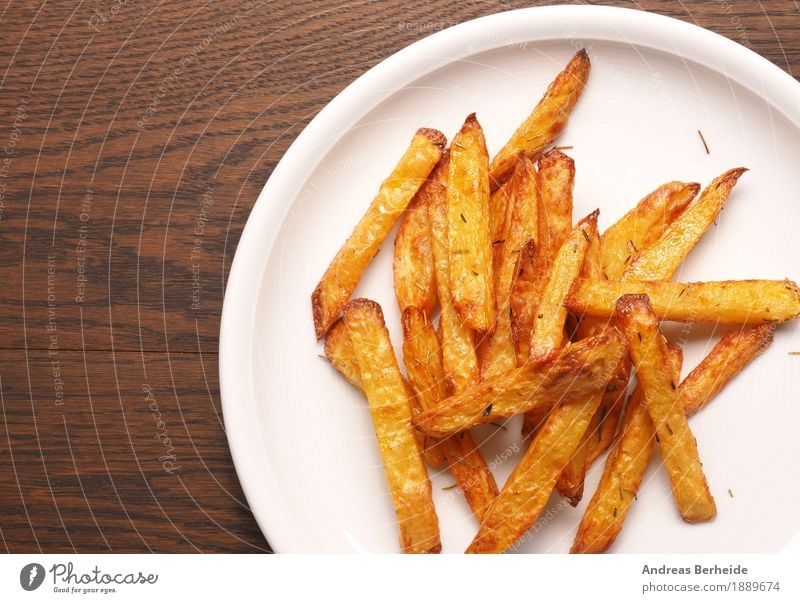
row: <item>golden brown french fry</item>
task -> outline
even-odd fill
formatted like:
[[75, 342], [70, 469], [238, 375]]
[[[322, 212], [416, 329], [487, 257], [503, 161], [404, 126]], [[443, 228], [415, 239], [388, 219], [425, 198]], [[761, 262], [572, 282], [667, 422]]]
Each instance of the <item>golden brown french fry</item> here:
[[498, 260], [495, 266], [495, 287], [497, 314], [497, 322], [494, 333], [490, 335], [482, 346], [481, 369], [481, 378], [485, 379], [510, 370], [517, 366], [515, 347], [512, 332], [510, 305], [511, 293], [517, 273], [520, 254], [523, 248], [536, 237], [538, 226], [538, 193], [535, 168], [530, 160], [520, 157], [514, 177], [508, 182], [512, 185], [505, 224], [500, 245], [495, 245], [495, 253]]
[[413, 423], [418, 429], [432, 436], [441, 437], [459, 432], [479, 424], [505, 419], [540, 406], [551, 407], [562, 399], [585, 398], [604, 388], [613, 375], [617, 365], [626, 352], [626, 345], [616, 330], [610, 329], [600, 335], [575, 343], [559, 358], [551, 362], [538, 364], [528, 363], [516, 369], [478, 383], [461, 393], [446, 399], [436, 407], [415, 417]]
[[511, 176], [517, 156], [522, 154], [533, 159], [558, 136], [566, 126], [570, 113], [577, 101], [588, 78], [590, 67], [590, 60], [585, 50], [580, 50], [570, 61], [564, 69], [549, 86], [543, 97], [526, 120], [520, 125], [502, 149], [493, 159], [491, 165], [492, 188], [499, 186]]
[[[585, 475], [592, 462], [609, 446], [614, 437], [623, 405], [629, 374], [629, 362], [625, 358], [619, 365], [616, 373], [603, 392], [596, 395], [601, 396], [601, 401], [577, 450], [557, 480], [556, 489], [572, 506], [576, 506], [582, 499]], [[595, 279], [602, 279], [602, 260], [600, 239], [595, 229], [592, 234], [585, 256], [581, 274], [584, 278]], [[578, 340], [593, 336], [607, 328], [607, 319], [584, 317], [579, 324], [576, 333]]]
[[[641, 388], [637, 388], [626, 410], [620, 437], [609, 454], [601, 480], [580, 524], [571, 552], [576, 553], [602, 553], [611, 546], [620, 532], [628, 509], [635, 498], [654, 446], [654, 431], [641, 395]], [[707, 405], [725, 385], [772, 342], [775, 326], [774, 322], [734, 329], [725, 334], [706, 357], [684, 380], [678, 388], [679, 402], [687, 417]], [[679, 349], [669, 348], [676, 382], [679, 378], [680, 366], [673, 365], [680, 359]]]
[[448, 252], [446, 187], [439, 187], [429, 200], [428, 208], [431, 227], [432, 243], [436, 274], [437, 287], [440, 309], [440, 329], [446, 394], [451, 395], [477, 382], [479, 375], [479, 367], [475, 348], [473, 331], [462, 322], [452, 302], [449, 284], [449, 257]]
[[430, 315], [434, 310], [437, 299], [437, 289], [428, 210], [429, 199], [438, 193], [441, 186], [446, 186], [448, 173], [447, 151], [444, 151], [441, 159], [410, 203], [400, 221], [395, 240], [393, 262], [394, 289], [401, 313], [408, 307], [415, 306]]
[[557, 478], [576, 450], [600, 401], [600, 396], [589, 396], [573, 401], [560, 403], [554, 407], [523, 458], [514, 470], [484, 516], [478, 532], [466, 552], [471, 553], [500, 553], [507, 549], [533, 525], [554, 489]]
[[346, 242], [339, 250], [312, 294], [312, 308], [316, 335], [319, 340], [336, 321], [357, 285], [368, 265], [400, 216], [441, 157], [446, 141], [444, 135], [437, 130], [422, 128], [417, 131], [408, 148], [390, 175], [382, 184], [378, 193]]
[[559, 352], [565, 342], [564, 329], [567, 313], [564, 302], [581, 270], [585, 254], [590, 244], [591, 239], [596, 233], [598, 212], [595, 211], [577, 225], [564, 242], [556, 256], [550, 277], [544, 289], [534, 320], [530, 344], [530, 359], [534, 362], [546, 361]]
[[[414, 307], [408, 307], [403, 315], [404, 351], [404, 359], [411, 384], [424, 410], [432, 409], [446, 397], [439, 340], [432, 326], [423, 312]], [[480, 520], [489, 504], [499, 493], [493, 475], [469, 432], [463, 432], [457, 436], [436, 440], [436, 448], [443, 453], [447, 465], [476, 517]]]
[[453, 303], [463, 322], [475, 331], [486, 333], [494, 327], [496, 313], [492, 264], [492, 244], [489, 225], [489, 193], [488, 155], [482, 130], [475, 114], [470, 114], [451, 144], [447, 192], [449, 265], [450, 269], [450, 289]]
[[564, 305], [574, 314], [602, 317], [610, 317], [614, 312], [616, 302], [622, 295], [635, 294], [645, 294], [659, 319], [690, 323], [701, 322], [710, 322], [722, 324], [757, 324], [768, 321], [781, 322], [797, 317], [800, 313], [800, 290], [793, 281], [748, 280], [736, 281], [714, 281], [694, 283], [681, 283], [661, 281], [639, 282], [586, 281], [578, 278]]
[[[343, 320], [339, 319], [329, 330], [325, 340], [325, 355], [332, 365], [346, 380], [364, 394], [364, 388], [356, 356], [345, 325]], [[439, 468], [445, 464], [445, 456], [435, 440], [415, 430], [415, 435], [426, 462], [431, 468]], [[413, 416], [419, 415], [423, 410], [420, 401], [409, 384], [404, 380]]]
[[538, 164], [537, 181], [539, 192], [539, 237], [536, 244], [541, 248], [541, 270], [543, 274], [549, 273], [550, 265], [566, 239], [573, 230], [573, 194], [575, 171], [574, 161], [569, 157], [557, 149], [552, 149], [540, 157]]
[[776, 326], [774, 322], [734, 329], [724, 335], [711, 351], [695, 369], [690, 372], [679, 387], [680, 399], [687, 416], [701, 409], [737, 374], [749, 363], [766, 349], [772, 342]]
[[[645, 403], [641, 386], [637, 386], [626, 408], [619, 437], [609, 453], [600, 482], [583, 516], [571, 549], [571, 553], [601, 553], [608, 549], [621, 531], [628, 509], [635, 499], [654, 447], [655, 433]], [[679, 381], [682, 359], [681, 349], [669, 347], [668, 352], [669, 369], [673, 381]]]
[[674, 181], [662, 185], [641, 199], [638, 204], [604, 232], [601, 238], [602, 254], [602, 273], [605, 279], [615, 281], [621, 280], [628, 263], [638, 253], [653, 245], [662, 235], [670, 224], [683, 212], [699, 191], [700, 185], [696, 183], [686, 183]]
[[633, 363], [636, 369], [649, 415], [656, 432], [664, 465], [670, 478], [675, 499], [682, 518], [691, 523], [712, 520], [716, 514], [716, 506], [709, 490], [695, 440], [679, 402], [677, 387], [668, 370], [668, 353], [665, 339], [658, 329], [658, 321], [646, 295], [626, 295], [618, 299], [614, 322], [627, 338]]
[[512, 286], [510, 301], [511, 329], [519, 365], [529, 357], [530, 336], [534, 318], [546, 279], [538, 275], [537, 249], [535, 243], [531, 241], [523, 247], [520, 254], [516, 276]]
[[400, 540], [403, 551], [410, 553], [435, 553], [441, 550], [438, 520], [433, 503], [431, 486], [411, 424], [412, 415], [407, 392], [393, 351], [380, 306], [371, 300], [356, 299], [349, 302], [344, 308], [344, 320], [357, 360], [366, 396], [368, 400], [392, 500], [394, 504], [400, 530]]
[[497, 247], [503, 239], [503, 233], [505, 228], [506, 216], [511, 197], [511, 180], [508, 180], [505, 184], [493, 192], [490, 197], [490, 231], [495, 255], [497, 255]]
[[657, 241], [639, 253], [625, 270], [625, 279], [638, 281], [659, 280], [666, 280], [674, 274], [689, 252], [712, 224], [728, 199], [733, 188], [741, 175], [745, 172], [747, 168], [735, 168], [726, 172], [714, 180], [702, 193], [696, 203], [692, 204], [676, 219], [671, 224]]

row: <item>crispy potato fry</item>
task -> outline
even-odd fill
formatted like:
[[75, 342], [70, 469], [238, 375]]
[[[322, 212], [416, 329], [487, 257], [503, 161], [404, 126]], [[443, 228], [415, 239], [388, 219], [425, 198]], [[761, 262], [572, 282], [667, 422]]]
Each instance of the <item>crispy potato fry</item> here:
[[344, 309], [344, 320], [358, 363], [365, 392], [369, 405], [392, 500], [394, 504], [400, 530], [400, 540], [403, 551], [410, 553], [435, 553], [441, 550], [438, 520], [433, 504], [431, 484], [425, 469], [411, 423], [412, 416], [407, 391], [393, 351], [380, 306], [371, 300], [357, 299], [349, 302]]
[[685, 322], [710, 322], [722, 324], [757, 324], [768, 321], [782, 322], [800, 316], [800, 290], [794, 282], [787, 280], [782, 281], [754, 280], [683, 283], [661, 281], [639, 282], [586, 281], [578, 278], [564, 305], [574, 314], [604, 317], [610, 317], [614, 312], [616, 302], [621, 296], [631, 294], [646, 294], [659, 320]]
[[534, 320], [530, 344], [530, 359], [534, 362], [546, 361], [559, 352], [565, 341], [564, 332], [567, 310], [563, 304], [581, 270], [585, 254], [596, 231], [597, 210], [581, 222], [565, 240], [554, 261], [551, 275], [544, 289]]
[[486, 333], [494, 327], [496, 313], [492, 264], [492, 244], [489, 226], [489, 192], [488, 155], [482, 130], [474, 114], [470, 114], [467, 118], [462, 128], [454, 139], [451, 146], [447, 192], [450, 289], [453, 303], [463, 322], [475, 331]]
[[[446, 396], [440, 346], [436, 333], [423, 312], [414, 307], [408, 307], [403, 315], [404, 350], [404, 359], [411, 384], [422, 406], [426, 411], [437, 406]], [[441, 450], [447, 464], [475, 515], [480, 520], [489, 504], [498, 494], [498, 489], [491, 471], [470, 434], [464, 431], [460, 435], [439, 440], [425, 436], [436, 441], [436, 449]]]
[[[339, 319], [328, 332], [325, 341], [325, 355], [332, 365], [346, 380], [364, 394], [364, 388], [357, 359], [346, 327], [343, 320]], [[445, 461], [444, 454], [434, 439], [426, 436], [415, 429], [415, 435], [426, 462], [431, 468], [438, 468], [444, 465]], [[412, 416], [418, 416], [422, 411], [422, 405], [408, 382], [404, 381], [411, 406]]]
[[434, 311], [437, 299], [437, 287], [432, 247], [430, 221], [428, 213], [429, 199], [438, 193], [441, 186], [446, 186], [447, 182], [448, 164], [447, 151], [444, 151], [441, 159], [410, 203], [401, 219], [395, 240], [393, 263], [394, 288], [401, 314], [410, 306], [417, 307], [429, 315]]
[[339, 316], [356, 287], [361, 277], [395, 223], [439, 160], [446, 142], [444, 135], [437, 130], [422, 128], [417, 131], [409, 147], [390, 175], [382, 184], [378, 193], [351, 235], [337, 253], [312, 295], [312, 309], [317, 340], [323, 337]]
[[490, 230], [492, 242], [495, 249], [493, 250], [495, 255], [499, 255], [496, 248], [504, 237], [503, 233], [505, 228], [507, 210], [511, 199], [511, 180], [508, 180], [505, 184], [493, 192], [490, 197]]
[[520, 157], [514, 177], [508, 182], [513, 186], [500, 245], [495, 245], [495, 252], [498, 259], [495, 268], [495, 287], [497, 314], [497, 323], [493, 334], [489, 336], [482, 347], [481, 368], [481, 378], [485, 379], [510, 370], [517, 366], [515, 347], [512, 335], [510, 304], [511, 291], [517, 274], [520, 254], [523, 248], [536, 237], [538, 226], [538, 193], [535, 168], [530, 160]]
[[734, 329], [724, 335], [712, 350], [695, 369], [690, 372], [679, 387], [680, 401], [688, 417], [702, 408], [737, 374], [772, 343], [774, 333], [776, 326], [774, 322]]
[[522, 154], [533, 159], [556, 138], [566, 126], [570, 113], [580, 96], [588, 77], [591, 65], [586, 51], [581, 49], [570, 61], [564, 69], [549, 86], [543, 97], [526, 120], [520, 125], [505, 145], [493, 159], [490, 170], [493, 188], [498, 187], [511, 176], [517, 156]]
[[535, 242], [531, 241], [521, 250], [515, 279], [513, 283], [510, 298], [510, 308], [512, 336], [515, 346], [518, 365], [522, 364], [529, 356], [530, 335], [536, 310], [539, 304], [545, 280], [537, 274], [537, 250]]
[[747, 168], [735, 168], [726, 172], [713, 181], [702, 193], [696, 203], [692, 204], [676, 219], [672, 222], [661, 237], [654, 243], [639, 253], [625, 270], [626, 279], [641, 281], [668, 279], [675, 273], [689, 252], [712, 224], [728, 199], [733, 188], [741, 175], [745, 172]]
[[550, 496], [559, 475], [577, 448], [600, 402], [600, 397], [595, 395], [577, 400], [559, 403], [552, 411], [531, 445], [484, 516], [477, 534], [468, 548], [466, 553], [500, 553], [512, 546], [535, 522]]
[[696, 441], [689, 427], [683, 409], [679, 403], [677, 387], [668, 370], [668, 353], [665, 339], [658, 329], [658, 320], [650, 305], [646, 295], [625, 295], [619, 299], [614, 319], [615, 323], [626, 336], [639, 381], [642, 385], [644, 400], [657, 435], [664, 465], [669, 475], [675, 499], [680, 513], [684, 520], [691, 523], [712, 520], [716, 514], [716, 506], [710, 492], [698, 453]]
[[[597, 229], [597, 211], [580, 222], [563, 243], [554, 260], [550, 276], [542, 291], [540, 300], [534, 317], [529, 347], [529, 360], [535, 363], [546, 362], [559, 354], [565, 342], [565, 325], [568, 313], [563, 303], [582, 267], [584, 256]], [[542, 424], [549, 409], [539, 408], [526, 413], [523, 421], [522, 432], [523, 436], [529, 436]]]
[[551, 265], [566, 239], [573, 230], [572, 216], [573, 212], [573, 194], [575, 171], [574, 161], [569, 157], [557, 149], [551, 149], [539, 159], [539, 169], [537, 173], [537, 183], [539, 191], [539, 236], [536, 242], [541, 249], [541, 257], [544, 261], [541, 266], [542, 273], [548, 273]]
[[428, 208], [431, 228], [433, 253], [435, 264], [437, 286], [440, 310], [440, 329], [446, 394], [451, 395], [468, 387], [477, 381], [479, 376], [479, 367], [474, 342], [474, 333], [470, 328], [463, 324], [452, 302], [449, 284], [449, 257], [448, 252], [446, 187], [439, 187], [429, 200]]
[[413, 424], [424, 433], [438, 437], [456, 433], [479, 424], [505, 419], [540, 406], [551, 407], [562, 399], [586, 397], [604, 388], [613, 375], [617, 365], [626, 352], [626, 346], [620, 334], [614, 329], [609, 329], [601, 335], [573, 344], [567, 352], [553, 362], [537, 364], [528, 363], [516, 369], [478, 383], [461, 393], [446, 399], [434, 409], [429, 410], [414, 418]]
[[[645, 471], [653, 451], [655, 440], [655, 432], [648, 414], [641, 386], [637, 386], [628, 404], [623, 420], [620, 435], [609, 453], [600, 482], [582, 518], [570, 553], [601, 553], [609, 548], [620, 532], [628, 510], [636, 497]], [[682, 359], [681, 348], [670, 348], [668, 353], [669, 369], [673, 381], [679, 381]]]
[[683, 212], [699, 191], [700, 185], [696, 183], [686, 183], [673, 181], [659, 187], [640, 200], [638, 204], [604, 232], [601, 238], [602, 254], [602, 273], [605, 279], [615, 281], [621, 280], [628, 263], [634, 255], [653, 245], [662, 235], [670, 224]]
[[[525, 279], [512, 292], [512, 306], [514, 317], [512, 323], [517, 349], [518, 365], [529, 357], [531, 333], [538, 309], [544, 294], [543, 290], [549, 280], [555, 258], [572, 229], [572, 191], [574, 183], [574, 164], [573, 160], [554, 148], [540, 158], [536, 181], [538, 192], [538, 233], [536, 239], [537, 246], [532, 268]], [[522, 432], [526, 433], [533, 413], [526, 422]]]
[[[626, 411], [620, 436], [609, 454], [601, 480], [580, 524], [571, 552], [576, 553], [602, 553], [610, 547], [620, 532], [628, 509], [634, 500], [651, 455], [655, 439], [653, 427], [642, 399], [641, 387], [637, 387]], [[728, 331], [700, 364], [687, 376], [678, 388], [679, 402], [687, 417], [708, 404], [725, 385], [772, 342], [775, 326], [774, 322]], [[680, 349], [670, 348], [670, 358], [676, 382], [680, 372]]]

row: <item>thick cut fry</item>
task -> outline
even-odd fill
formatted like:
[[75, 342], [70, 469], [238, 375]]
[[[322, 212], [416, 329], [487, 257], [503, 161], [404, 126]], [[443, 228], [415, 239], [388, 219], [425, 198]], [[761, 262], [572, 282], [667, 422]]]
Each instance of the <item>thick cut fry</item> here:
[[746, 168], [736, 168], [726, 172], [713, 181], [702, 193], [697, 202], [689, 206], [677, 219], [672, 222], [661, 237], [632, 260], [625, 272], [626, 279], [643, 281], [650, 280], [664, 280], [671, 277], [677, 270], [689, 252], [712, 224], [728, 199], [731, 191]]
[[394, 504], [400, 530], [400, 540], [403, 551], [410, 553], [435, 553], [441, 550], [438, 520], [433, 503], [431, 486], [411, 424], [412, 415], [407, 392], [393, 351], [380, 306], [371, 300], [357, 299], [347, 303], [344, 312], [344, 319], [358, 363], [376, 434], [392, 500]]
[[517, 272], [512, 288], [510, 299], [510, 310], [512, 335], [515, 345], [518, 364], [522, 364], [522, 360], [527, 360], [529, 353], [530, 335], [535, 314], [541, 298], [542, 290], [546, 280], [537, 274], [537, 249], [535, 244], [532, 240], [524, 247], [520, 253]]
[[[411, 384], [422, 406], [426, 410], [433, 408], [446, 397], [439, 341], [433, 328], [423, 313], [415, 307], [410, 307], [403, 313], [404, 359]], [[455, 436], [436, 441], [436, 448], [443, 453], [447, 465], [476, 517], [480, 520], [489, 504], [498, 494], [498, 489], [493, 476], [471, 435], [467, 431]]]
[[599, 396], [590, 396], [584, 399], [561, 403], [553, 409], [525, 455], [510, 476], [499, 494], [486, 513], [477, 534], [468, 548], [466, 553], [499, 553], [505, 551], [535, 523], [552, 492], [558, 477], [578, 446], [600, 401]]
[[[601, 480], [580, 524], [571, 552], [576, 553], [602, 553], [610, 547], [620, 532], [628, 509], [634, 500], [651, 455], [655, 439], [653, 427], [641, 397], [641, 388], [637, 388], [626, 411], [620, 437], [610, 452]], [[725, 385], [772, 342], [775, 324], [768, 323], [729, 331], [717, 344], [700, 364], [687, 376], [678, 388], [679, 402], [688, 417], [708, 404]], [[672, 362], [675, 363], [675, 349], [671, 348]], [[679, 379], [679, 365], [676, 370], [675, 380]]]
[[474, 333], [470, 328], [463, 324], [452, 302], [449, 284], [449, 259], [448, 252], [446, 187], [439, 187], [429, 200], [428, 210], [430, 219], [433, 251], [440, 311], [440, 328], [445, 385], [447, 394], [451, 395], [468, 387], [477, 381], [479, 376], [479, 368], [474, 343]]
[[644, 294], [649, 297], [650, 303], [659, 320], [668, 320], [682, 322], [710, 322], [722, 324], [757, 324], [768, 321], [781, 322], [797, 317], [800, 313], [800, 290], [794, 282], [787, 280], [782, 281], [754, 280], [681, 283], [660, 281], [654, 282], [638, 282], [586, 281], [578, 278], [565, 302], [566, 307], [575, 314], [602, 317], [610, 317], [614, 312], [616, 302], [621, 296], [631, 294]]
[[368, 265], [379, 250], [380, 246], [406, 207], [439, 160], [446, 142], [444, 135], [437, 130], [423, 128], [418, 130], [409, 147], [391, 174], [382, 184], [378, 193], [351, 235], [337, 253], [312, 295], [312, 308], [316, 335], [319, 340], [335, 322], [352, 294]]
[[474, 114], [470, 114], [467, 118], [462, 128], [453, 140], [451, 147], [447, 193], [450, 288], [453, 302], [462, 320], [471, 328], [479, 332], [488, 332], [494, 327], [496, 311], [492, 267], [492, 246], [489, 223], [489, 190], [488, 155], [482, 130]]
[[[325, 355], [332, 365], [346, 380], [364, 394], [364, 388], [357, 359], [344, 321], [340, 319], [330, 329], [325, 340]], [[444, 465], [446, 458], [435, 440], [415, 430], [415, 435], [419, 446], [428, 465], [433, 468], [438, 468]], [[412, 410], [412, 416], [417, 416], [423, 411], [422, 405], [410, 385], [404, 380]]]
[[632, 360], [635, 366], [647, 409], [657, 435], [663, 462], [671, 481], [673, 493], [680, 513], [684, 520], [691, 523], [712, 520], [716, 514], [716, 506], [710, 492], [698, 453], [696, 441], [689, 427], [683, 409], [680, 405], [676, 383], [664, 367], [668, 367], [668, 352], [665, 339], [658, 329], [658, 320], [650, 305], [646, 295], [625, 295], [618, 301], [614, 321], [623, 332], [628, 340]]
[[679, 390], [681, 402], [688, 416], [702, 408], [737, 374], [772, 343], [775, 329], [775, 322], [734, 329], [725, 334], [711, 351], [695, 369], [691, 371], [681, 384]]
[[495, 266], [495, 287], [497, 314], [497, 322], [495, 330], [482, 347], [481, 375], [483, 379], [511, 370], [517, 366], [516, 354], [512, 333], [510, 298], [518, 268], [520, 254], [525, 245], [536, 239], [538, 226], [538, 191], [535, 178], [536, 174], [533, 164], [527, 159], [520, 157], [514, 177], [510, 181], [512, 191], [501, 239], [495, 242], [495, 252], [498, 259]]
[[401, 219], [395, 241], [393, 263], [394, 288], [401, 314], [408, 307], [413, 306], [422, 310], [428, 315], [432, 314], [436, 304], [437, 294], [435, 270], [432, 247], [430, 221], [428, 213], [429, 198], [439, 193], [439, 187], [446, 186], [448, 168], [447, 151], [443, 152], [442, 158], [410, 203]]
[[491, 168], [492, 188], [499, 186], [511, 176], [517, 156], [524, 155], [533, 159], [558, 136], [566, 126], [570, 113], [582, 92], [590, 71], [590, 60], [585, 50], [580, 50], [570, 61], [564, 69], [549, 86], [543, 97], [526, 120], [521, 124], [498, 154], [492, 160]]
[[597, 212], [594, 212], [577, 226], [564, 242], [555, 259], [550, 277], [544, 289], [533, 325], [530, 346], [530, 359], [535, 362], [546, 361], [560, 350], [564, 343], [564, 328], [567, 315], [567, 310], [563, 304], [581, 270], [585, 254], [596, 231]]
[[[493, 192], [490, 197], [490, 229], [491, 237], [494, 247], [500, 244], [497, 242], [503, 240], [503, 233], [505, 226], [507, 210], [511, 199], [511, 179], [504, 184], [504, 185]], [[495, 254], [497, 254], [497, 249], [495, 249]]]
[[635, 255], [651, 246], [660, 238], [667, 228], [685, 209], [697, 194], [700, 188], [699, 184], [673, 181], [659, 187], [639, 201], [637, 205], [604, 232], [601, 238], [602, 254], [602, 273], [606, 279], [615, 281], [620, 280], [629, 262]]
[[459, 432], [479, 424], [505, 419], [540, 406], [551, 407], [562, 399], [585, 398], [604, 388], [613, 375], [620, 360], [627, 352], [626, 346], [620, 334], [614, 329], [609, 329], [601, 335], [573, 344], [568, 351], [555, 361], [536, 365], [531, 363], [479, 383], [462, 392], [445, 400], [435, 408], [425, 412], [414, 418], [414, 425], [423, 432], [433, 436], [441, 437]]
[[[641, 386], [637, 386], [628, 404], [623, 420], [620, 436], [611, 449], [599, 484], [583, 516], [571, 549], [571, 553], [601, 553], [609, 548], [620, 532], [629, 507], [635, 499], [655, 443], [655, 433], [645, 403]], [[669, 369], [673, 381], [679, 381], [682, 359], [681, 348], [669, 348]]]
[[569, 157], [557, 149], [553, 149], [539, 158], [539, 169], [537, 173], [537, 183], [539, 191], [539, 238], [537, 242], [542, 249], [541, 257], [544, 261], [541, 266], [542, 273], [549, 273], [549, 264], [553, 262], [556, 255], [573, 229], [573, 193], [575, 173], [574, 161]]

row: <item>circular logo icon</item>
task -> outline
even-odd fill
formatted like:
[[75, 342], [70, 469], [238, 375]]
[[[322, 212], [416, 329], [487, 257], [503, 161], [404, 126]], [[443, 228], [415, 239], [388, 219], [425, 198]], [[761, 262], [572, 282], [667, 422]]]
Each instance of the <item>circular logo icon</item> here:
[[20, 572], [20, 583], [22, 588], [27, 591], [32, 591], [37, 589], [43, 583], [45, 576], [45, 570], [43, 566], [37, 563], [30, 563], [25, 565]]

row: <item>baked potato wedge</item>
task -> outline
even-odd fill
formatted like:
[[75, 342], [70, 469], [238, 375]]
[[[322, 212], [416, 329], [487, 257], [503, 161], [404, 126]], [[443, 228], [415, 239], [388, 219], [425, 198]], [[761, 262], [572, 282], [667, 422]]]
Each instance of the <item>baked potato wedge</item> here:
[[731, 192], [738, 180], [747, 169], [742, 167], [729, 170], [714, 180], [701, 194], [698, 200], [692, 204], [676, 219], [668, 227], [661, 237], [654, 243], [639, 253], [625, 270], [625, 279], [641, 281], [668, 279], [676, 272], [687, 255], [713, 223], [728, 200]]
[[624, 295], [646, 294], [658, 319], [682, 322], [709, 322], [723, 324], [759, 324], [765, 322], [782, 322], [800, 316], [800, 288], [792, 281], [749, 280], [684, 283], [661, 281], [639, 282], [586, 281], [578, 278], [565, 302], [566, 307], [575, 314], [602, 317], [609, 317], [614, 313], [617, 300]]
[[497, 313], [497, 322], [494, 331], [481, 346], [481, 378], [485, 379], [510, 370], [518, 366], [512, 332], [510, 301], [511, 293], [518, 271], [520, 254], [525, 245], [535, 240], [538, 230], [538, 193], [535, 168], [530, 160], [520, 156], [513, 178], [508, 182], [512, 185], [502, 237], [495, 246], [495, 289]]
[[653, 245], [663, 234], [667, 228], [686, 208], [699, 192], [700, 185], [696, 183], [686, 183], [673, 181], [660, 186], [640, 200], [637, 205], [604, 232], [601, 237], [602, 255], [602, 273], [607, 280], [617, 281], [621, 279], [630, 261], [640, 252]]
[[451, 297], [449, 277], [448, 229], [446, 187], [439, 186], [431, 196], [428, 204], [437, 287], [440, 310], [440, 320], [439, 327], [441, 339], [443, 365], [446, 393], [451, 395], [468, 387], [479, 380], [479, 366], [475, 347], [474, 332], [463, 323], [456, 310]]
[[384, 321], [382, 310], [377, 303], [363, 298], [349, 301], [344, 310], [344, 320], [358, 364], [365, 394], [368, 400], [379, 448], [399, 526], [401, 547], [406, 553], [438, 553], [441, 549], [438, 521], [432, 498], [432, 489], [411, 424], [412, 415], [407, 390], [398, 366]]
[[382, 184], [378, 193], [348, 239], [339, 250], [312, 294], [312, 307], [316, 338], [321, 339], [338, 318], [361, 278], [364, 272], [404, 210], [440, 159], [447, 140], [441, 132], [428, 128], [422, 128], [417, 131], [408, 148], [390, 175]]
[[448, 242], [451, 296], [455, 307], [464, 323], [477, 332], [488, 333], [494, 326], [496, 314], [492, 260], [492, 245], [489, 222], [489, 190], [488, 155], [482, 129], [475, 115], [471, 113], [451, 143], [447, 192]]
[[658, 327], [658, 320], [646, 295], [624, 295], [619, 299], [613, 323], [626, 335], [631, 355], [643, 393], [644, 402], [656, 433], [664, 466], [668, 473], [679, 512], [684, 520], [691, 523], [712, 520], [716, 515], [716, 505], [710, 493], [699, 455], [696, 441], [688, 425], [684, 411], [680, 405], [676, 382], [665, 367], [669, 367], [669, 356], [666, 342]]
[[420, 309], [428, 315], [432, 314], [436, 306], [437, 296], [436, 278], [432, 247], [430, 221], [428, 213], [428, 204], [431, 197], [437, 194], [441, 186], [446, 186], [448, 168], [447, 151], [444, 150], [442, 158], [409, 204], [400, 221], [395, 240], [393, 262], [393, 277], [395, 294], [401, 313], [407, 308], [413, 306]]
[[508, 141], [493, 159], [491, 165], [492, 188], [500, 187], [513, 173], [516, 158], [521, 154], [534, 159], [539, 153], [553, 142], [566, 126], [570, 114], [582, 92], [590, 72], [590, 60], [585, 50], [580, 49], [549, 86], [543, 97], [531, 113], [512, 135]]

